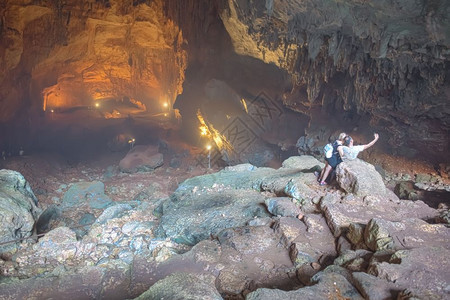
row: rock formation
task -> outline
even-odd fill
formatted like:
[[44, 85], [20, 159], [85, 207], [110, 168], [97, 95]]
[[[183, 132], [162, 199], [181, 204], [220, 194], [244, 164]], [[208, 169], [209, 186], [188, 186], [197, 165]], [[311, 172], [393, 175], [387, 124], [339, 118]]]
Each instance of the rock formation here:
[[[242, 154], [236, 161], [251, 161], [251, 154], [267, 143], [285, 150], [293, 147], [297, 138], [303, 135], [308, 142], [307, 152], [312, 153], [339, 128], [347, 130], [378, 131], [386, 138], [386, 146], [392, 153], [410, 157], [419, 155], [440, 163], [447, 160], [449, 123], [449, 5], [448, 1], [401, 1], [385, 0], [374, 3], [354, 0], [328, 1], [269, 0], [259, 3], [244, 0], [188, 1], [163, 0], [151, 1], [104, 0], [100, 1], [30, 1], [8, 0], [0, 4], [0, 65], [3, 71], [0, 77], [0, 120], [5, 137], [0, 141], [4, 146], [17, 147], [25, 141], [18, 134], [49, 131], [44, 125], [48, 119], [70, 120], [77, 124], [90, 118], [116, 119], [148, 113], [161, 113], [163, 104], [178, 109], [183, 119], [183, 128], [194, 142], [198, 133], [197, 113], [199, 109], [208, 123], [229, 140], [237, 153]], [[246, 143], [238, 142], [228, 133], [231, 128], [246, 128]], [[71, 119], [72, 114], [83, 114], [83, 118]], [[265, 163], [264, 152], [258, 160]], [[236, 155], [228, 152], [224, 156]]]
[[[207, 299], [349, 298], [353, 299], [406, 297], [444, 299], [448, 298], [450, 229], [447, 223], [436, 223], [439, 212], [420, 201], [403, 200], [388, 192], [374, 195], [360, 195], [340, 190], [343, 186], [324, 187], [317, 184], [312, 165], [322, 164], [312, 157], [300, 156], [287, 159], [279, 169], [260, 168], [247, 164], [231, 167], [221, 171], [191, 178], [183, 182], [173, 194], [166, 198], [147, 197], [112, 204], [100, 214], [82, 236], [66, 226], [55, 227], [36, 242], [21, 245], [13, 255], [0, 260], [0, 270], [3, 277], [0, 283], [0, 298], [15, 299], [34, 297], [38, 299], [68, 297], [106, 299], [142, 299], [199, 297]], [[357, 176], [345, 178], [344, 185], [357, 186], [357, 180], [364, 178], [364, 169], [347, 166]], [[85, 203], [73, 201], [72, 206], [86, 207]], [[68, 198], [73, 198], [75, 187], [67, 191]], [[91, 189], [98, 190], [98, 183], [93, 183]]]
[[[37, 199], [32, 190], [29, 184], [21, 174], [15, 171], [2, 169], [0, 172], [0, 217], [2, 224], [0, 231], [0, 253], [15, 252], [17, 245], [21, 243], [23, 239], [30, 237], [33, 233], [34, 225], [37, 220], [38, 216], [41, 212], [37, 205]], [[14, 243], [7, 243], [12, 241]]]

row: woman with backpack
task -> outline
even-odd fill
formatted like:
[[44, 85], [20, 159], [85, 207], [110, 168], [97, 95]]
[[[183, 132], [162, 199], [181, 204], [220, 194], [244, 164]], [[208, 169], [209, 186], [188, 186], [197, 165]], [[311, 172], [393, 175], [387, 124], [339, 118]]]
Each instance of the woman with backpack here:
[[319, 184], [322, 186], [327, 184], [326, 180], [331, 170], [336, 168], [337, 165], [342, 162], [342, 159], [337, 148], [343, 145], [343, 142], [346, 136], [347, 136], [346, 133], [340, 133], [338, 138], [332, 145], [332, 149], [331, 156], [329, 157], [325, 157], [326, 163], [325, 167], [322, 170], [318, 179]]

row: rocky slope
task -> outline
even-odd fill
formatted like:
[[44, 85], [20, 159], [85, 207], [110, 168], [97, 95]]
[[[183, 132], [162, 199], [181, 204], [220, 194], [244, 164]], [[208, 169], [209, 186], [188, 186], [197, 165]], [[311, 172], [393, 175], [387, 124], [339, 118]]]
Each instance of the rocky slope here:
[[[64, 215], [73, 210], [91, 214], [91, 223], [83, 217], [79, 222], [86, 230], [54, 225], [63, 220], [57, 215], [49, 225], [52, 229], [38, 240], [19, 243], [16, 250], [2, 249], [0, 291], [2, 299], [36, 298], [121, 299], [138, 297], [138, 299], [185, 298], [217, 299], [332, 298], [371, 299], [405, 297], [445, 299], [449, 297], [448, 250], [450, 238], [449, 223], [440, 217], [442, 211], [430, 207], [421, 201], [401, 200], [386, 187], [373, 166], [362, 161], [345, 162], [338, 166], [337, 186], [322, 187], [318, 185], [314, 173], [324, 165], [309, 155], [286, 159], [280, 169], [258, 168], [247, 163], [183, 181], [170, 196], [160, 194], [156, 185], [127, 187], [142, 191], [129, 199], [124, 198], [119, 203], [109, 198], [98, 181], [73, 183], [65, 193], [62, 202], [57, 206]], [[115, 174], [118, 179], [123, 175]]]

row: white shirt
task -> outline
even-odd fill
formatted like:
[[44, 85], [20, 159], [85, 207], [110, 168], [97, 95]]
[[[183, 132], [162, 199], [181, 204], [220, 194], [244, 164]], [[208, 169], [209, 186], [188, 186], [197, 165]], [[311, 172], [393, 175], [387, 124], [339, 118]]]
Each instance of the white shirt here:
[[349, 160], [353, 160], [357, 158], [358, 153], [364, 150], [364, 146], [363, 145], [359, 145], [357, 146], [349, 147], [345, 146], [341, 146], [343, 147], [343, 155], [342, 159], [345, 160], [345, 159]]

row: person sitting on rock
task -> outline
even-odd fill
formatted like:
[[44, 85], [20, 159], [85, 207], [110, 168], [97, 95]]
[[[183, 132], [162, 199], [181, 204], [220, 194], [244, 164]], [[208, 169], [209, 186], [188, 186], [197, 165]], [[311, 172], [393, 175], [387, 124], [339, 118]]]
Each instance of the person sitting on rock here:
[[346, 136], [344, 140], [344, 144], [343, 145], [338, 147], [338, 151], [340, 155], [344, 161], [348, 160], [352, 160], [356, 159], [359, 153], [367, 149], [375, 144], [379, 138], [379, 135], [376, 133], [374, 133], [374, 139], [369, 143], [364, 145], [360, 145], [354, 146], [353, 144], [353, 140], [351, 136]]
[[338, 151], [338, 147], [342, 145], [345, 138], [347, 136], [346, 133], [340, 133], [340, 134], [337, 140], [332, 144], [333, 148], [332, 156], [329, 158], [325, 158], [326, 162], [325, 166], [322, 170], [318, 179], [319, 184], [322, 185], [326, 185], [326, 180], [332, 169], [334, 170], [342, 161], [341, 157]]

